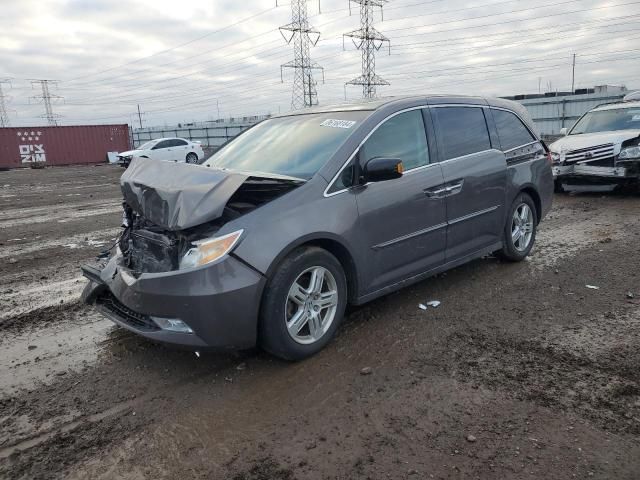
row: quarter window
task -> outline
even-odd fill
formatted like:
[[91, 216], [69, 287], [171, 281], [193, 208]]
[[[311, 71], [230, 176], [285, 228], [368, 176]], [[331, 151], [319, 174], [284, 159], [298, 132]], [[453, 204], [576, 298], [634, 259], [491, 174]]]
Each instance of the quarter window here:
[[179, 139], [175, 139], [174, 141], [173, 139], [173, 146], [183, 146], [187, 145], [187, 142], [183, 140]]
[[424, 124], [421, 110], [412, 110], [397, 115], [384, 122], [367, 140], [360, 149], [360, 163], [364, 166], [368, 160], [377, 157], [395, 158], [402, 160], [405, 171], [429, 164], [428, 146]]
[[519, 118], [513, 113], [506, 111], [493, 109], [492, 112], [496, 126], [501, 145], [503, 150], [510, 150], [533, 142], [535, 139]]
[[492, 149], [484, 113], [482, 109], [477, 107], [439, 107], [433, 109], [437, 133], [444, 160], [455, 158]]

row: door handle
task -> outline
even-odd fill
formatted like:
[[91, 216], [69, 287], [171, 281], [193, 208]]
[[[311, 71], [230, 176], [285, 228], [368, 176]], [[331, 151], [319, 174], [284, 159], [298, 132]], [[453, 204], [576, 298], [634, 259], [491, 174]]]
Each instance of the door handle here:
[[423, 191], [425, 195], [431, 198], [439, 198], [459, 193], [465, 180], [461, 180], [456, 182], [437, 186], [430, 189], [426, 189]]
[[455, 183], [448, 184], [446, 188], [446, 193], [449, 195], [454, 195], [460, 192], [462, 188], [464, 181], [465, 180], [462, 180]]
[[446, 193], [447, 193], [447, 187], [436, 187], [433, 189], [428, 189], [424, 190], [424, 194], [429, 197], [432, 198], [436, 198], [441, 196]]

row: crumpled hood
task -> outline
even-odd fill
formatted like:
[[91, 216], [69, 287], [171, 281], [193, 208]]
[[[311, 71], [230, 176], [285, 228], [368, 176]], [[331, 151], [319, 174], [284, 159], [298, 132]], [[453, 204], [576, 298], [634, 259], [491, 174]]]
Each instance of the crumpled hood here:
[[156, 225], [171, 231], [182, 230], [208, 222], [220, 217], [228, 200], [249, 176], [241, 173], [231, 172], [194, 165], [170, 162], [160, 162], [144, 158], [135, 158], [122, 176], [120, 182], [125, 201], [134, 211]]
[[611, 143], [615, 145], [615, 154], [619, 153], [621, 144], [627, 140], [635, 138], [640, 136], [640, 130], [618, 130], [620, 131], [601, 132], [588, 134], [570, 135], [564, 137], [556, 141], [549, 147], [552, 152], [557, 153], [596, 146]]

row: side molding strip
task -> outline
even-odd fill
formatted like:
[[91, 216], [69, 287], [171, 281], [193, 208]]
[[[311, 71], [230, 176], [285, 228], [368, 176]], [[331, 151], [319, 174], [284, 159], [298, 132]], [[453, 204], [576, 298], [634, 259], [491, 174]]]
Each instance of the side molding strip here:
[[452, 225], [492, 212], [498, 209], [501, 205], [497, 205], [492, 207], [466, 215], [445, 223], [443, 223], [417, 231], [376, 245], [370, 247], [375, 250], [379, 250], [396, 244], [440, 229]]

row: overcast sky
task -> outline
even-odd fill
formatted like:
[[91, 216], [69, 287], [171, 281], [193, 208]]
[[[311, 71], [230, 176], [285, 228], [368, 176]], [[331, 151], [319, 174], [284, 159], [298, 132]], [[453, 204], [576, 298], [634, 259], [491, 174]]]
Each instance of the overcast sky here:
[[[277, 28], [290, 22], [291, 8], [287, 0], [256, 0], [248, 1], [226, 0], [0, 0], [0, 78], [11, 77], [11, 86], [3, 84], [12, 125], [19, 126], [42, 124], [43, 105], [28, 97], [42, 93], [31, 86], [30, 79], [54, 79], [60, 82], [51, 86], [51, 92], [65, 98], [54, 100], [54, 112], [61, 115], [60, 124], [137, 122], [136, 106], [140, 103], [145, 126], [212, 119], [230, 116], [285, 112], [291, 107], [292, 72], [285, 72], [284, 84], [280, 80], [280, 65], [293, 58], [292, 47], [287, 45]], [[377, 73], [392, 85], [379, 88], [379, 95], [399, 95], [413, 93], [455, 93], [499, 96], [571, 88], [571, 54], [577, 53], [576, 88], [618, 83], [640, 88], [640, 1], [550, 0], [511, 1], [499, 0], [390, 0], [384, 8], [384, 22], [376, 12], [376, 28], [391, 40], [391, 54], [384, 48], [377, 53]], [[322, 33], [318, 45], [311, 50], [312, 58], [325, 68], [325, 84], [317, 73], [319, 103], [336, 103], [344, 100], [344, 83], [360, 74], [360, 54], [348, 40], [343, 51], [342, 34], [360, 27], [357, 4], [349, 17], [348, 0], [321, 0], [321, 14], [316, 0], [308, 1], [310, 23]], [[348, 99], [361, 96], [359, 87], [347, 87]]]

